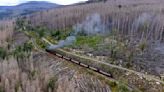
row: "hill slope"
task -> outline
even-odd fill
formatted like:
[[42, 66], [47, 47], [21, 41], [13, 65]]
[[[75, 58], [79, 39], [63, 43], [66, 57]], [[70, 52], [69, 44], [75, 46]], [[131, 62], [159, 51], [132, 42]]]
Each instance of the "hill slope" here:
[[40, 1], [40, 2], [35, 1], [31, 1], [31, 2], [24, 3], [16, 6], [0, 6], [0, 19], [10, 17], [14, 17], [16, 16], [29, 14], [35, 12], [49, 9], [59, 7], [60, 5], [47, 2]]

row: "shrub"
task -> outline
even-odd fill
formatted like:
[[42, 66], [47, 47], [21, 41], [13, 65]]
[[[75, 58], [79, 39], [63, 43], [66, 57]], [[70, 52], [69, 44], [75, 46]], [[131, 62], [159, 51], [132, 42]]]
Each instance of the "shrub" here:
[[110, 82], [109, 81], [109, 85], [113, 88], [117, 87], [117, 83], [114, 81]]
[[55, 86], [57, 79], [56, 77], [51, 77], [53, 78], [50, 78], [48, 83], [47, 86], [47, 90], [50, 89], [53, 91], [55, 90]]
[[4, 88], [1, 86], [0, 87], [0, 92], [5, 92]]
[[1, 47], [0, 48], [0, 59], [5, 59], [7, 57], [7, 53], [5, 49]]
[[45, 43], [46, 42], [44, 42], [37, 38], [36, 40], [36, 44], [41, 48], [46, 48], [47, 47]]
[[85, 45], [86, 45], [92, 48], [96, 48], [98, 43], [100, 43], [102, 40], [101, 36], [78, 36], [76, 41], [75, 44], [75, 45], [79, 47], [80, 46], [81, 47]]
[[57, 40], [61, 40], [66, 39], [66, 37], [70, 36], [72, 31], [72, 29], [66, 29], [64, 30], [58, 30], [50, 31], [50, 36]]
[[140, 52], [145, 52], [143, 51], [147, 48], [147, 44], [146, 41], [142, 41], [139, 45], [139, 47], [138, 48], [142, 51]]
[[32, 48], [33, 48], [32, 43], [30, 43], [26, 42], [25, 44], [24, 42], [23, 49], [25, 52], [31, 52]]
[[129, 92], [129, 89], [124, 85], [119, 85], [119, 92]]

